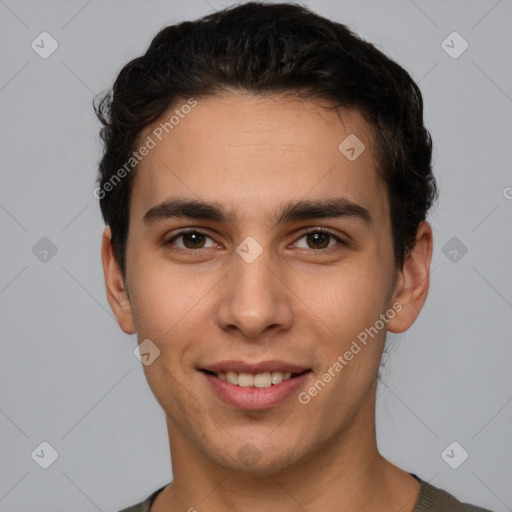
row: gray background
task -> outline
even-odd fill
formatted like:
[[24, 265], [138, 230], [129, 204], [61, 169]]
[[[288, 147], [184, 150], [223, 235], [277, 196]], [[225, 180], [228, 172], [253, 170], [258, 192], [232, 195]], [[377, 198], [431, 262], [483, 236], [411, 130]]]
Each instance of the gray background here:
[[[55, 1], [0, 0], [0, 142], [1, 154], [0, 223], [2, 236], [0, 270], [1, 345], [0, 362], [0, 511], [116, 511], [140, 500], [172, 479], [164, 415], [146, 383], [140, 362], [133, 355], [137, 338], [121, 333], [106, 301], [100, 260], [101, 218], [93, 190], [100, 149], [97, 123], [91, 105], [93, 95], [110, 86], [124, 63], [144, 52], [152, 37], [167, 24], [204, 15], [231, 2], [208, 0], [134, 2], [89, 0]], [[510, 66], [512, 1], [356, 1], [312, 0], [306, 4], [319, 13], [347, 24], [408, 69], [424, 91], [427, 124], [435, 143], [435, 171], [442, 192], [438, 205], [430, 218], [436, 233], [429, 301], [414, 326], [401, 336], [390, 336], [391, 356], [387, 359], [379, 392], [377, 420], [379, 445], [382, 453], [396, 464], [467, 501], [498, 511], [512, 510], [512, 346], [511, 342], [512, 306], [512, 188], [511, 156], [512, 71]], [[45, 60], [30, 47], [43, 30], [49, 32], [60, 47]], [[470, 454], [458, 469], [452, 469], [440, 454], [455, 440]], [[45, 471], [30, 455], [45, 440], [58, 452], [58, 459]], [[440, 44], [455, 30], [470, 44], [457, 59], [448, 55]], [[58, 252], [45, 254], [45, 237], [50, 240]], [[449, 41], [453, 51], [460, 49], [460, 41]], [[457, 447], [452, 458], [461, 457]]]

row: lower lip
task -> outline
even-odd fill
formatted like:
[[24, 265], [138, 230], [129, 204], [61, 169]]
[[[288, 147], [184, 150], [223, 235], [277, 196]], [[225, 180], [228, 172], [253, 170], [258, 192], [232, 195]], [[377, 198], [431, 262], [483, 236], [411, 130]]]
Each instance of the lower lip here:
[[216, 393], [226, 404], [240, 409], [249, 410], [262, 410], [277, 406], [301, 388], [311, 373], [311, 369], [295, 377], [284, 380], [279, 384], [264, 388], [250, 387], [244, 387], [232, 384], [213, 375], [203, 371], [201, 372], [206, 378], [212, 388]]

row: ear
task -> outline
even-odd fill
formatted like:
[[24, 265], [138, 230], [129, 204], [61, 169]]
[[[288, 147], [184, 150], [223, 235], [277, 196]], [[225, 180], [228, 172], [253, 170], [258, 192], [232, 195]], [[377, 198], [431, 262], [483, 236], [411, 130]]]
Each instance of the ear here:
[[135, 333], [135, 329], [130, 302], [120, 268], [116, 260], [112, 246], [111, 239], [111, 230], [108, 226], [104, 231], [102, 241], [102, 260], [107, 297], [110, 305], [123, 332], [130, 334]]
[[428, 293], [430, 278], [430, 267], [433, 245], [432, 229], [428, 223], [424, 221], [418, 225], [415, 247], [407, 254], [402, 268], [399, 273], [395, 286], [392, 304], [399, 303], [402, 309], [396, 308], [397, 313], [394, 318], [389, 321], [387, 326], [387, 330], [396, 333], [404, 332], [412, 325], [418, 316], [425, 302]]

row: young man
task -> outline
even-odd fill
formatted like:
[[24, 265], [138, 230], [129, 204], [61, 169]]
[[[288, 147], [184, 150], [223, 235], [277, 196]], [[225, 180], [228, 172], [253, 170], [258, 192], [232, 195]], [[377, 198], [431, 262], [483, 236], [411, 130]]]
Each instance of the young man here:
[[438, 191], [431, 170], [431, 139], [423, 124], [422, 95], [407, 72], [345, 28], [296, 5], [248, 3], [198, 20], [164, 28], [153, 40], [146, 54], [125, 65], [112, 90], [97, 106], [105, 148], [97, 193], [106, 225], [102, 255], [108, 300], [124, 333], [137, 333], [147, 381], [166, 414], [174, 481], [126, 511], [231, 511], [258, 512], [272, 509], [280, 512], [369, 511], [389, 512], [479, 510], [386, 461], [378, 452], [375, 429], [375, 403], [378, 372], [387, 332], [402, 333], [414, 323], [427, 297], [433, 233], [425, 219]]

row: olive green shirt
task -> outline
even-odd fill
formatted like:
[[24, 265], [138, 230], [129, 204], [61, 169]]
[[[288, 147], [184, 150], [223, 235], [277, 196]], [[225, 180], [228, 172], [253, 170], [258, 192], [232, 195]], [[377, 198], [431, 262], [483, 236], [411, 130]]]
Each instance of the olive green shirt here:
[[[420, 483], [420, 492], [414, 508], [412, 512], [492, 512], [487, 509], [481, 508], [466, 503], [462, 503], [449, 493], [430, 484], [411, 473]], [[150, 508], [158, 493], [163, 490], [165, 486], [154, 492], [142, 502], [133, 506], [124, 509], [119, 512], [150, 512]]]

